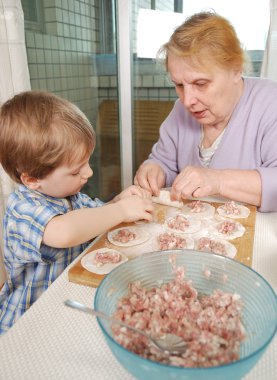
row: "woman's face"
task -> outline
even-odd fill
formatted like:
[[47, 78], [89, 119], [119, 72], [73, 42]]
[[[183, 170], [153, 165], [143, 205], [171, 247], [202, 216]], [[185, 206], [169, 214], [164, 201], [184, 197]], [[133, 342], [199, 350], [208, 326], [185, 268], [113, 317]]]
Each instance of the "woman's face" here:
[[176, 91], [180, 99], [190, 114], [198, 120], [201, 125], [226, 125], [243, 90], [243, 81], [241, 77], [241, 72], [233, 70], [225, 70], [216, 66], [207, 71], [194, 68], [191, 60], [179, 57], [175, 55], [168, 54], [168, 71], [172, 81], [175, 85]]

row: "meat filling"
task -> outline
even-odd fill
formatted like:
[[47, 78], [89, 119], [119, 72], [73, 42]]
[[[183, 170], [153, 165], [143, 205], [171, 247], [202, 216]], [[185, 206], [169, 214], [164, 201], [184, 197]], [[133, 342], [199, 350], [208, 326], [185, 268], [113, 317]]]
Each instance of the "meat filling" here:
[[192, 202], [187, 204], [187, 207], [191, 209], [190, 212], [193, 213], [199, 213], [205, 211], [205, 204], [198, 200], [194, 200], [196, 201], [192, 201]]
[[220, 242], [212, 239], [208, 237], [203, 237], [198, 240], [198, 242], [197, 249], [201, 251], [212, 252], [223, 255], [227, 255], [226, 249], [223, 243]]
[[177, 249], [186, 248], [187, 244], [186, 239], [173, 233], [164, 233], [158, 236], [159, 249], [162, 250]]
[[235, 222], [229, 221], [227, 220], [220, 223], [217, 228], [219, 232], [223, 234], [228, 235], [236, 231], [237, 230], [237, 226]]
[[122, 259], [122, 257], [120, 253], [115, 251], [107, 251], [103, 252], [96, 252], [94, 259], [94, 264], [98, 267], [100, 267], [108, 263], [110, 263], [114, 264], [120, 262]]
[[233, 201], [227, 201], [222, 207], [223, 210], [225, 211], [226, 215], [240, 215], [241, 213], [239, 208], [237, 204]]
[[124, 229], [120, 229], [113, 237], [114, 240], [123, 243], [127, 243], [127, 242], [135, 240], [137, 236], [136, 235], [135, 233], [130, 230], [126, 228], [122, 228]]
[[244, 329], [241, 321], [242, 303], [239, 295], [216, 290], [212, 295], [200, 295], [194, 287], [191, 281], [184, 278], [184, 270], [177, 269], [177, 275], [175, 279], [158, 287], [154, 287], [148, 290], [139, 283], [133, 283], [129, 285], [129, 294], [119, 301], [114, 317], [155, 336], [160, 337], [167, 333], [175, 334], [182, 338], [188, 348], [183, 354], [166, 356], [150, 344], [147, 338], [121, 327], [113, 325], [113, 330], [116, 341], [127, 349], [147, 359], [182, 367], [210, 367], [229, 363], [238, 360], [240, 345], [245, 336]]
[[176, 230], [182, 231], [186, 231], [186, 230], [190, 225], [190, 223], [188, 219], [181, 215], [177, 215], [177, 216], [173, 218], [167, 222], [169, 228]]

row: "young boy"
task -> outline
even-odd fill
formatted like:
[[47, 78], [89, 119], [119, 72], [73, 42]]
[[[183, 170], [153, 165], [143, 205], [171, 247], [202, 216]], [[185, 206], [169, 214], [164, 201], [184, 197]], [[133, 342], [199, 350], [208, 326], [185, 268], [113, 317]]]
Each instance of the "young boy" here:
[[4, 260], [8, 278], [0, 292], [0, 333], [7, 331], [12, 325], [38, 298], [62, 272], [88, 245], [93, 238], [122, 222], [130, 222], [142, 219], [151, 221], [153, 208], [149, 193], [135, 186], [131, 186], [115, 197], [112, 201], [105, 205], [98, 199], [93, 200], [79, 191], [93, 174], [88, 162], [95, 146], [95, 134], [91, 125], [83, 113], [71, 103], [52, 94], [45, 92], [28, 91], [17, 95], [1, 106], [0, 113], [0, 163], [11, 178], [19, 184], [18, 190], [10, 195], [4, 219]]

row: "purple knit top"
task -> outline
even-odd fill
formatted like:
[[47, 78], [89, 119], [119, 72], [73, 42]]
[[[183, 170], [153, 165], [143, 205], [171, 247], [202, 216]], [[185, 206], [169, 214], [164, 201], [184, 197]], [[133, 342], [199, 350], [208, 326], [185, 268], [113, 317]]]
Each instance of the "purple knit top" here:
[[[260, 211], [277, 211], [277, 83], [268, 79], [252, 78], [244, 78], [244, 91], [234, 110], [222, 139], [212, 159], [209, 167], [217, 169], [235, 169], [256, 170], [260, 173], [262, 184], [262, 200]], [[191, 116], [179, 100], [177, 100], [172, 110], [161, 126], [159, 139], [152, 149], [149, 160], [153, 160], [161, 165], [166, 174], [166, 186], [171, 186], [177, 174], [187, 165], [202, 166], [199, 154], [199, 143], [201, 135], [201, 127], [198, 121]]]

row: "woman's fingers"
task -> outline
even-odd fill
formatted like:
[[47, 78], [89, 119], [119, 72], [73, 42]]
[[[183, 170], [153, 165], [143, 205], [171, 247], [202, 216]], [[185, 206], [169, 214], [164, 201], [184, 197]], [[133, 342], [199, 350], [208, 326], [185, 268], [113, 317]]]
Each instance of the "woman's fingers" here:
[[135, 176], [134, 180], [134, 184], [140, 186], [145, 189], [149, 191], [154, 195], [158, 195], [159, 191], [160, 188], [164, 186], [165, 182], [165, 175], [162, 169], [158, 164], [152, 163], [145, 163], [147, 164], [142, 164], [139, 168]]
[[179, 200], [183, 197], [185, 199], [191, 197], [195, 197], [194, 198], [217, 194], [219, 190], [219, 172], [212, 169], [188, 166], [179, 173], [172, 185], [172, 190], [171, 194], [173, 199]]

